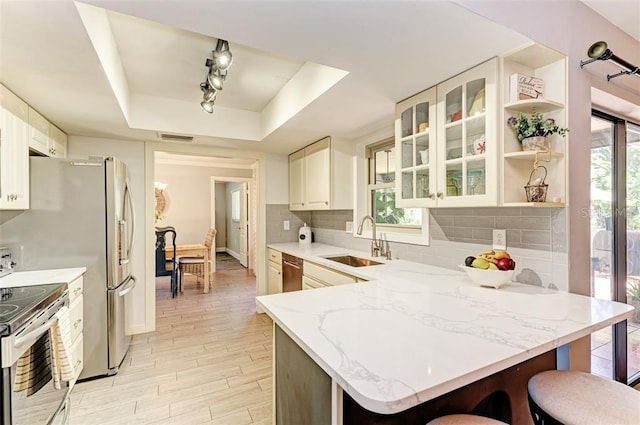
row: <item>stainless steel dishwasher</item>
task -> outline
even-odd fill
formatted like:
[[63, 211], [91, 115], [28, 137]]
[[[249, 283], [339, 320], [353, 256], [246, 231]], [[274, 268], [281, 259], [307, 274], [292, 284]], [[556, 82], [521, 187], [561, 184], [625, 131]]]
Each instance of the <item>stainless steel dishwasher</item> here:
[[282, 262], [283, 284], [283, 292], [297, 291], [302, 289], [303, 261], [302, 259], [282, 252]]

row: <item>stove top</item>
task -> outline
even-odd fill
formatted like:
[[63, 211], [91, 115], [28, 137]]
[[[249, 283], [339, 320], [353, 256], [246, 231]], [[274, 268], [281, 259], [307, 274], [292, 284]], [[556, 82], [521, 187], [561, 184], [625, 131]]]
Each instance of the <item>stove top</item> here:
[[29, 320], [32, 316], [43, 310], [56, 299], [62, 295], [67, 288], [67, 283], [26, 286], [10, 288], [0, 288], [0, 336], [5, 336], [17, 332], [23, 324]]

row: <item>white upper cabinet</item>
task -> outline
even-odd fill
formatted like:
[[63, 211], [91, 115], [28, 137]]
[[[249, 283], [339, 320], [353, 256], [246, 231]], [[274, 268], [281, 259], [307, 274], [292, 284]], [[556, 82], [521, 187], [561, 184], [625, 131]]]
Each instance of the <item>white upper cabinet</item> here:
[[303, 149], [294, 153], [289, 156], [289, 188], [290, 210], [301, 210], [305, 209], [305, 199], [304, 199], [306, 191], [305, 186], [305, 160], [304, 149]]
[[54, 125], [50, 123], [47, 119], [29, 106], [28, 123], [29, 121], [29, 148], [32, 152], [46, 156], [55, 157], [66, 157], [67, 153], [67, 135]]
[[31, 107], [29, 107], [28, 117], [29, 127], [29, 148], [34, 151], [43, 155], [49, 156], [49, 133], [50, 125], [49, 121]]
[[349, 140], [327, 137], [289, 155], [289, 184], [290, 210], [316, 210], [353, 209], [353, 171], [354, 149], [353, 143]]
[[[549, 152], [524, 151], [515, 131], [507, 122], [510, 116], [517, 117], [520, 112], [528, 116], [535, 112], [543, 113], [545, 119], [551, 117], [560, 128], [567, 127], [566, 95], [567, 91], [567, 56], [535, 43], [506, 54], [502, 57], [502, 121], [501, 130], [503, 139], [501, 199], [504, 206], [564, 206], [566, 202], [566, 146], [571, 133], [564, 138], [558, 135], [547, 136], [549, 143]], [[517, 99], [511, 91], [511, 76], [515, 74], [536, 78], [542, 81], [542, 92], [536, 99]], [[544, 188], [545, 202], [529, 202], [526, 195], [525, 188], [531, 178], [544, 178]], [[534, 162], [538, 166], [544, 166], [534, 172]], [[533, 188], [538, 193], [542, 193], [542, 188]]]
[[29, 137], [28, 114], [28, 105], [0, 84], [0, 209], [11, 210], [29, 209], [29, 158], [28, 143]]
[[500, 145], [496, 128], [498, 106], [497, 85], [498, 61], [496, 57], [398, 104], [396, 110], [396, 151], [399, 152], [396, 170], [396, 190], [401, 194], [398, 207], [445, 207], [498, 206], [498, 157]]
[[67, 154], [67, 135], [61, 130], [52, 124], [50, 127], [49, 150], [49, 155], [53, 157], [66, 158]]
[[396, 109], [395, 139], [396, 143], [396, 176], [397, 193], [396, 202], [397, 207], [428, 207], [435, 206], [437, 202], [437, 186], [436, 157], [437, 145], [435, 120], [436, 114], [436, 88], [434, 87], [397, 104]]

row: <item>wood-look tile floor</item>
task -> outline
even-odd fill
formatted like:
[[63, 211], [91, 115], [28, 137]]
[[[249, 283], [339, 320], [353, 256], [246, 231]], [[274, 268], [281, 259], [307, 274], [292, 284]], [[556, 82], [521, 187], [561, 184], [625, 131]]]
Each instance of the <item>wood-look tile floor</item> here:
[[185, 276], [184, 292], [174, 299], [170, 298], [169, 277], [157, 278], [157, 332], [134, 336], [130, 349], [117, 375], [77, 384], [71, 395], [71, 425], [154, 424], [214, 424], [218, 425], [271, 424], [272, 398], [272, 323], [268, 316], [255, 313], [255, 278], [249, 270], [222, 267], [214, 275], [212, 290], [207, 294], [202, 293], [202, 283], [197, 284], [194, 276]]

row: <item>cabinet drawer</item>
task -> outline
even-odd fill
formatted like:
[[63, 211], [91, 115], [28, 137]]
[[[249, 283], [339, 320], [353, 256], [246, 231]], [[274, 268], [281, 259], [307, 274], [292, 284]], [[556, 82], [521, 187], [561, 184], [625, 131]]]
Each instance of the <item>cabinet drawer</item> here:
[[308, 277], [307, 276], [303, 276], [302, 281], [302, 290], [321, 288], [327, 287], [328, 286], [324, 284], [319, 281], [316, 280]]
[[270, 261], [281, 264], [282, 258], [282, 254], [280, 251], [270, 248], [268, 250], [268, 255], [269, 261]]
[[324, 283], [329, 286], [353, 283], [357, 282], [357, 278], [351, 275], [346, 274], [309, 262], [305, 261], [303, 265], [303, 271], [304, 275]]
[[76, 377], [78, 377], [83, 368], [83, 335], [82, 332], [74, 342], [71, 349], [71, 361], [73, 370]]
[[71, 329], [71, 341], [75, 341], [76, 337], [77, 338], [83, 330], [83, 298], [79, 296], [70, 306], [69, 313], [69, 317]]
[[82, 295], [83, 291], [83, 276], [81, 276], [76, 279], [70, 283], [68, 285], [69, 300], [70, 304], [74, 302], [75, 299]]

